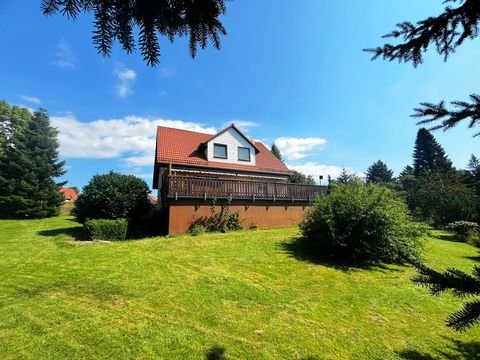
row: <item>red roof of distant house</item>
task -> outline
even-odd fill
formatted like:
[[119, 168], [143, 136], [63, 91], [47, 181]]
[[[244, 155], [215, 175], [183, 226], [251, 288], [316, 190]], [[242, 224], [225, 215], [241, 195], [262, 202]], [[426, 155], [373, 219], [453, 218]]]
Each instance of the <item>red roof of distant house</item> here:
[[74, 189], [72, 188], [62, 188], [61, 187], [60, 192], [64, 194], [66, 200], [77, 200], [78, 196], [78, 195]]
[[290, 175], [291, 173], [284, 163], [278, 159], [273, 154], [263, 143], [254, 141], [253, 143], [258, 151], [256, 155], [256, 165], [248, 165], [208, 161], [203, 153], [200, 149], [202, 144], [208, 141], [212, 138], [211, 134], [202, 133], [159, 126], [157, 130], [156, 155], [156, 163], [166, 164], [194, 166], [199, 167], [234, 170], [275, 174]]
[[151, 202], [152, 204], [156, 205], [157, 203], [157, 197], [156, 197], [152, 194], [148, 194], [148, 198]]

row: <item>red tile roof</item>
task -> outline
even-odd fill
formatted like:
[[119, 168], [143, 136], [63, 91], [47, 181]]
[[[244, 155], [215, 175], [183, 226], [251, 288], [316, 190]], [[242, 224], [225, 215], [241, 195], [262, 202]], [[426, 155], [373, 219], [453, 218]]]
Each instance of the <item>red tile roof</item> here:
[[66, 200], [77, 200], [78, 196], [76, 192], [73, 188], [61, 188], [59, 191], [64, 194]]
[[254, 142], [255, 147], [259, 150], [256, 154], [256, 165], [250, 165], [227, 163], [211, 161], [207, 160], [203, 151], [199, 151], [200, 145], [210, 140], [213, 135], [203, 133], [164, 127], [157, 127], [156, 158], [156, 164], [166, 164], [194, 166], [199, 167], [265, 173], [273, 174], [290, 175], [290, 172], [283, 162], [277, 159], [269, 149], [261, 142]]

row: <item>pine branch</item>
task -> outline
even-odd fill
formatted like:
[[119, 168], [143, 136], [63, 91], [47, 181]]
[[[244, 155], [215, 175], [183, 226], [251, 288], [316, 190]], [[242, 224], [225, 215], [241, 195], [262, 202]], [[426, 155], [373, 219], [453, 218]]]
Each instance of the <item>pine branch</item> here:
[[[454, 127], [464, 120], [469, 120], [469, 128], [472, 128], [480, 124], [480, 95], [472, 94], [470, 97], [470, 102], [464, 101], [452, 101], [451, 105], [454, 109], [448, 109], [444, 101], [442, 101], [438, 104], [426, 103], [420, 103], [421, 107], [414, 109], [415, 113], [411, 117], [420, 118], [424, 119], [418, 122], [419, 125], [428, 124], [435, 122], [439, 122], [439, 124], [432, 127], [431, 130], [443, 129], [445, 131]], [[480, 132], [473, 135], [475, 136], [480, 136]]]
[[397, 24], [397, 28], [383, 38], [399, 38], [403, 40], [401, 44], [393, 45], [388, 43], [376, 48], [364, 49], [364, 51], [373, 53], [372, 61], [381, 57], [385, 60], [391, 61], [396, 60], [400, 62], [412, 62], [415, 67], [419, 65], [423, 62], [423, 56], [430, 46], [434, 45], [438, 53], [443, 56], [445, 61], [451, 53], [467, 39], [472, 39], [477, 37], [479, 28], [480, 18], [480, 1], [476, 0], [445, 0], [445, 3], [460, 3], [461, 5], [455, 8], [447, 6], [442, 14], [436, 17], [432, 17], [419, 21], [415, 25], [407, 21]]
[[476, 300], [471, 302], [466, 303], [462, 309], [449, 316], [447, 320], [447, 326], [451, 327], [458, 331], [463, 331], [472, 326], [480, 320], [480, 300]]
[[418, 285], [428, 288], [431, 294], [438, 295], [446, 291], [452, 291], [453, 295], [460, 297], [475, 296], [480, 295], [480, 267], [474, 267], [473, 277], [457, 269], [449, 269], [443, 273], [440, 273], [422, 264], [418, 263], [415, 266], [419, 274], [411, 280]]
[[58, 13], [74, 19], [82, 12], [93, 12], [95, 17], [95, 27], [93, 41], [100, 53], [105, 56], [109, 56], [114, 39], [118, 40], [127, 53], [135, 52], [135, 41], [132, 28], [137, 25], [140, 29], [138, 44], [145, 61], [151, 66], [159, 64], [160, 48], [158, 34], [166, 36], [172, 43], [176, 37], [189, 36], [189, 42], [190, 54], [195, 57], [198, 44], [201, 48], [205, 48], [211, 43], [216, 49], [220, 49], [220, 35], [226, 35], [225, 29], [219, 19], [226, 11], [225, 0], [172, 0], [166, 1], [136, 0], [42, 0], [42, 10], [45, 15], [50, 15]]

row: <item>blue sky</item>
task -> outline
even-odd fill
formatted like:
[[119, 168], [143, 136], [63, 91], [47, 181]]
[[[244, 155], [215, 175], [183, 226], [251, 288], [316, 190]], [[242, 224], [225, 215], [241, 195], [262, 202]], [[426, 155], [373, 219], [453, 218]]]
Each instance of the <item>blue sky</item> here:
[[[158, 124], [213, 132], [234, 121], [255, 138], [270, 144], [276, 140], [285, 156], [289, 167], [315, 175], [336, 175], [342, 166], [361, 173], [374, 161], [382, 159], [397, 173], [410, 162], [417, 126], [409, 116], [420, 101], [464, 99], [472, 92], [479, 92], [480, 73], [474, 70], [480, 54], [480, 40], [467, 42], [445, 63], [432, 51], [426, 57], [424, 65], [415, 70], [411, 65], [379, 61], [373, 62], [361, 49], [382, 44], [381, 36], [391, 30], [396, 23], [405, 20], [418, 20], [442, 10], [442, 0], [406, 0], [396, 1], [374, 0], [323, 1], [236, 0], [227, 3], [228, 11], [223, 20], [228, 32], [222, 40], [222, 48], [219, 52], [211, 48], [199, 52], [195, 60], [190, 59], [186, 39], [179, 39], [173, 44], [161, 39], [162, 57], [158, 68], [147, 67], [139, 54], [127, 55], [117, 45], [108, 59], [98, 55], [91, 41], [92, 19], [86, 14], [73, 21], [61, 16], [46, 17], [41, 14], [39, 1], [0, 2], [0, 32], [3, 36], [0, 64], [0, 99], [31, 108], [44, 107], [49, 111], [53, 123], [60, 130], [61, 156], [67, 163], [69, 185], [82, 187], [93, 174], [114, 170], [139, 175], [151, 183], [155, 129]], [[479, 139], [471, 138], [474, 132], [461, 125], [447, 133], [434, 133], [457, 167], [464, 167], [471, 153], [479, 153]]]

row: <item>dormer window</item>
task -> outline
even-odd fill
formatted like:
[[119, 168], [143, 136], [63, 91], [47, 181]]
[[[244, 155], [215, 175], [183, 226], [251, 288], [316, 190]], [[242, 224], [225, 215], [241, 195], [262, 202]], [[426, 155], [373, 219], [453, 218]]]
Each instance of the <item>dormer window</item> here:
[[214, 157], [216, 158], [227, 159], [227, 145], [221, 144], [214, 144]]
[[251, 161], [250, 152], [250, 148], [244, 147], [238, 147], [238, 160], [241, 161], [245, 161], [249, 162]]

